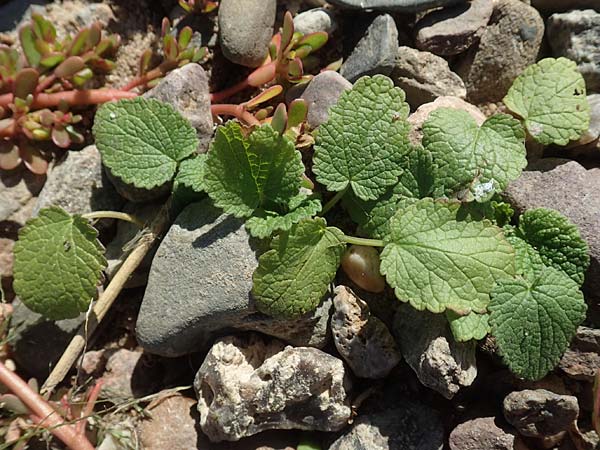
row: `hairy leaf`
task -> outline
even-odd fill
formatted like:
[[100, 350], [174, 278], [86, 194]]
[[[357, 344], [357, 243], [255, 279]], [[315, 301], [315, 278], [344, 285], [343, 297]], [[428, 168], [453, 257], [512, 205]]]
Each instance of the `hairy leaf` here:
[[196, 192], [205, 192], [206, 188], [204, 185], [204, 172], [207, 156], [206, 154], [199, 154], [194, 157], [186, 159], [181, 162], [180, 166], [175, 179], [175, 182], [192, 189]]
[[544, 145], [554, 144], [565, 145], [571, 140], [576, 140], [589, 128], [590, 118], [590, 109], [586, 96], [586, 88], [584, 79], [577, 69], [576, 63], [562, 57], [557, 59], [547, 58], [525, 69], [521, 75], [517, 77], [503, 101], [509, 109], [524, 119], [525, 126], [533, 138]]
[[459, 315], [451, 311], [447, 311], [446, 316], [448, 320], [455, 340], [459, 342], [465, 342], [471, 340], [482, 340], [490, 332], [489, 319], [489, 314], [480, 314], [472, 312], [464, 316]]
[[547, 266], [533, 280], [517, 279], [507, 279], [499, 281], [492, 293], [492, 298], [489, 306], [492, 331], [505, 362], [515, 374], [528, 379], [540, 379], [553, 369], [568, 346], [578, 326], [585, 318], [586, 306], [583, 296], [577, 284], [562, 272]]
[[96, 144], [101, 154], [103, 162], [113, 174], [135, 187], [149, 189], [162, 185], [172, 180], [176, 172], [179, 162], [191, 155], [197, 149], [198, 143], [195, 131], [186, 119], [177, 112], [169, 105], [155, 100], [138, 97], [134, 99], [107, 103], [101, 106], [96, 114], [93, 128]]
[[76, 317], [87, 308], [94, 297], [106, 263], [103, 253], [104, 249], [97, 238], [98, 232], [89, 225], [88, 221], [77, 215], [72, 216], [57, 206], [40, 210], [38, 216], [28, 221], [19, 233], [19, 238], [14, 247], [14, 291], [28, 308], [51, 319], [56, 320]]
[[397, 212], [391, 220], [390, 234], [386, 239], [386, 245], [381, 255], [381, 272], [400, 300], [407, 301], [418, 310], [426, 309], [437, 314], [449, 309], [463, 315], [472, 311], [484, 314], [489, 301], [489, 295], [496, 281], [514, 274], [514, 251], [503, 235], [502, 230], [487, 221], [456, 221], [458, 205], [439, 203], [427, 198], [412, 203]]

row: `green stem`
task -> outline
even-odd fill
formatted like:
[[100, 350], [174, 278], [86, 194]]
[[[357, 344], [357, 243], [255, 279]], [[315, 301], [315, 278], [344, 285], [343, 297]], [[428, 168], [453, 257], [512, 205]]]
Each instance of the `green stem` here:
[[365, 246], [376, 247], [385, 247], [383, 240], [372, 239], [356, 237], [344, 235], [342, 239], [345, 242], [349, 244]]
[[347, 187], [343, 189], [343, 190], [336, 193], [324, 206], [320, 215], [323, 216], [343, 197], [348, 189], [348, 185]]
[[114, 211], [93, 211], [93, 212], [82, 214], [82, 217], [89, 220], [98, 219], [109, 218], [121, 220], [126, 221], [132, 223], [136, 225], [140, 228], [144, 228], [144, 223], [137, 218], [127, 213]]

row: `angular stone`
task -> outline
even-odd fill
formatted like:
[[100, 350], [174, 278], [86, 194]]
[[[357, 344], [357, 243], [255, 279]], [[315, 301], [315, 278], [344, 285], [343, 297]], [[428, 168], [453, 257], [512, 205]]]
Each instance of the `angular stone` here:
[[222, 0], [219, 5], [218, 16], [220, 35], [220, 46], [225, 57], [234, 63], [250, 67], [258, 67], [266, 58], [270, 41], [272, 37], [277, 4], [276, 0]]
[[559, 395], [543, 389], [527, 390], [513, 392], [506, 396], [503, 403], [504, 415], [507, 421], [515, 427], [524, 436], [540, 438], [553, 436], [569, 429], [577, 418], [579, 414], [579, 405], [576, 397], [567, 395]]
[[380, 74], [389, 75], [394, 67], [398, 46], [398, 31], [393, 18], [388, 14], [384, 14], [376, 17], [369, 26], [365, 34], [342, 65], [340, 69], [340, 74], [352, 83], [362, 76]]
[[336, 30], [338, 25], [334, 15], [330, 10], [323, 8], [314, 8], [302, 12], [294, 17], [294, 25], [295, 31], [305, 34], [308, 34], [316, 32], [326, 32], [329, 34]]
[[326, 344], [327, 326], [331, 301], [324, 302], [322, 306], [315, 311], [295, 320], [278, 320], [257, 312], [250, 294], [252, 287], [252, 275], [257, 265], [256, 255], [242, 221], [224, 214], [207, 200], [190, 205], [183, 210], [163, 240], [153, 260], [136, 327], [138, 341], [147, 351], [165, 356], [176, 356], [201, 350], [210, 345], [217, 335], [231, 329], [255, 330], [281, 338], [295, 345], [304, 345], [321, 347]]
[[70, 213], [83, 214], [98, 210], [119, 210], [124, 201], [117, 193], [112, 185], [108, 180], [103, 170], [100, 154], [93, 144], [80, 151], [70, 151], [66, 154], [66, 158], [53, 166], [50, 172], [46, 183], [40, 193], [33, 213], [37, 215], [41, 209], [51, 206], [58, 206]]
[[434, 11], [426, 15], [416, 23], [416, 48], [439, 55], [455, 55], [463, 52], [478, 42], [493, 12], [493, 0], [475, 0], [470, 3]]
[[329, 108], [337, 103], [340, 96], [344, 91], [352, 88], [352, 84], [338, 73], [334, 71], [326, 71], [319, 74], [312, 79], [300, 97], [307, 101], [308, 109], [307, 122], [312, 129], [327, 121], [329, 114]]
[[463, 110], [469, 113], [479, 126], [486, 120], [486, 117], [479, 108], [457, 97], [447, 96], [441, 96], [431, 103], [427, 103], [422, 105], [408, 117], [408, 121], [411, 125], [411, 129], [409, 133], [409, 138], [414, 145], [420, 144], [423, 136], [422, 127], [431, 112], [439, 108], [450, 108]]
[[400, 87], [406, 92], [406, 100], [413, 110], [425, 103], [431, 102], [441, 96], [451, 96], [464, 98], [466, 94], [464, 83], [458, 75], [451, 71], [446, 60], [431, 53], [421, 51], [401, 45], [398, 49], [395, 65], [390, 75], [395, 85]]
[[515, 435], [497, 424], [498, 421], [493, 417], [487, 417], [470, 420], [459, 425], [451, 432], [449, 439], [450, 450], [514, 450], [518, 447], [515, 446]]
[[[46, 176], [35, 175], [22, 167], [11, 171], [3, 171], [0, 175], [0, 211], [0, 222], [14, 220], [14, 216], [17, 215], [20, 210], [24, 208], [33, 197], [38, 195], [46, 180]], [[24, 219], [18, 223], [24, 225]]]
[[140, 441], [144, 450], [188, 450], [197, 448], [199, 434], [196, 428], [196, 423], [199, 419], [196, 409], [196, 401], [179, 395], [173, 395], [146, 409], [151, 416], [140, 422], [138, 426]]
[[370, 10], [385, 10], [409, 13], [423, 11], [437, 7], [450, 5], [464, 2], [464, 0], [330, 0], [330, 3], [344, 8]]
[[169, 73], [157, 86], [144, 94], [144, 98], [152, 98], [169, 104], [184, 117], [185, 117], [196, 130], [199, 141], [199, 149], [202, 153], [207, 151], [213, 132], [213, 121], [210, 106], [210, 95], [207, 74], [199, 64], [190, 63]]
[[54, 321], [46, 320], [40, 315], [27, 308], [18, 298], [12, 304], [14, 308], [10, 323], [11, 333], [10, 345], [13, 351], [12, 355], [19, 366], [26, 374], [39, 380], [45, 380], [55, 364], [61, 356], [71, 339], [85, 319], [85, 313], [73, 319]]
[[380, 413], [363, 416], [358, 416], [350, 430], [338, 439], [330, 446], [328, 450], [355, 450], [359, 449], [370, 450], [441, 450], [443, 446], [443, 427], [439, 415], [427, 406], [407, 402], [397, 409], [387, 410]]
[[547, 35], [554, 57], [563, 56], [576, 62], [579, 70], [585, 79], [588, 91], [600, 91], [600, 49], [598, 45], [600, 38], [600, 13], [590, 9], [553, 14], [548, 20], [547, 27]]
[[354, 374], [359, 377], [376, 379], [386, 377], [389, 373], [402, 359], [392, 336], [384, 323], [370, 313], [368, 304], [357, 297], [353, 291], [344, 286], [338, 286], [334, 291], [336, 295], [333, 300], [334, 310], [331, 320], [331, 328], [335, 345], [338, 351], [351, 368]]
[[531, 5], [540, 11], [551, 12], [558, 12], [567, 11], [575, 9], [586, 9], [593, 8], [600, 12], [600, 5], [597, 0], [532, 0]]
[[317, 349], [302, 347], [285, 347], [282, 342], [275, 340], [268, 342], [257, 335], [252, 334], [242, 337], [226, 337], [216, 342], [207, 355], [195, 378], [194, 387], [198, 396], [198, 407], [201, 429], [213, 442], [232, 441], [270, 429], [293, 429], [335, 431], [345, 426], [351, 415], [347, 394], [350, 385], [342, 361]]
[[108, 357], [105, 368], [105, 372], [102, 377], [103, 383], [100, 394], [100, 398], [116, 402], [138, 398], [154, 393], [160, 386], [161, 379], [157, 372], [157, 364], [150, 364], [150, 356], [144, 354], [140, 351], [130, 350], [123, 348], [113, 353]]
[[544, 22], [540, 15], [535, 9], [519, 0], [497, 0], [491, 19], [482, 35], [478, 46], [471, 49], [457, 66], [456, 71], [464, 81], [467, 89], [467, 99], [471, 102], [476, 104], [499, 101], [504, 97], [516, 77], [521, 74], [524, 69], [535, 62], [538, 54], [544, 33]]
[[600, 300], [600, 194], [600, 177], [597, 170], [587, 170], [577, 162], [555, 158], [545, 158], [531, 164], [516, 181], [510, 183], [504, 194], [508, 200], [519, 213], [528, 209], [543, 207], [555, 209], [559, 211], [578, 227], [582, 237], [587, 243], [589, 247], [591, 260], [584, 284], [584, 290], [591, 304]]
[[575, 336], [571, 342], [569, 349], [564, 353], [559, 363], [559, 368], [571, 378], [583, 381], [593, 382], [595, 374], [600, 370], [600, 330], [586, 327], [579, 327]]
[[473, 342], [459, 343], [454, 341], [447, 320], [443, 314], [435, 314], [425, 311], [418, 311], [407, 304], [403, 304], [396, 313], [394, 323], [394, 332], [400, 346], [403, 357], [417, 375], [422, 384], [438, 392], [449, 400], [463, 387], [470, 386], [477, 375], [475, 352], [475, 346]]

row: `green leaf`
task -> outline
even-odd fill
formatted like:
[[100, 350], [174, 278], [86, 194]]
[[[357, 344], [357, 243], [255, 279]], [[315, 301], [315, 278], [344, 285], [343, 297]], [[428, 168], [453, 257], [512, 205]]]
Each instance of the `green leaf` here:
[[344, 196], [343, 203], [352, 218], [360, 227], [360, 232], [372, 238], [380, 239], [389, 234], [389, 226], [390, 220], [397, 211], [399, 202], [403, 199], [410, 198], [420, 199], [431, 194], [433, 183], [433, 167], [430, 154], [419, 145], [403, 158], [401, 166], [403, 169], [398, 182], [395, 186], [388, 188], [386, 192], [376, 200], [361, 200], [351, 193]]
[[97, 146], [101, 154], [103, 162], [113, 174], [135, 187], [149, 189], [162, 185], [172, 180], [178, 167], [178, 163], [196, 151], [198, 144], [196, 133], [190, 123], [169, 105], [155, 100], [138, 97], [134, 99], [107, 103], [101, 106], [96, 114], [93, 130]]
[[568, 346], [578, 326], [585, 319], [586, 307], [583, 296], [577, 284], [563, 273], [551, 267], [546, 267], [534, 280], [510, 279], [501, 280], [494, 289], [489, 307], [492, 331], [505, 362], [516, 375], [529, 379], [540, 379], [553, 369]]
[[514, 251], [503, 235], [502, 230], [487, 221], [456, 221], [458, 205], [435, 202], [429, 197], [415, 202], [400, 210], [391, 219], [390, 234], [386, 239], [386, 245], [381, 255], [381, 272], [400, 300], [409, 302], [414, 308], [439, 313], [449, 309], [465, 316], [471, 311], [485, 313], [489, 300], [489, 295], [496, 281], [514, 274]]
[[524, 239], [538, 251], [544, 264], [561, 270], [581, 286], [583, 283], [585, 274], [590, 263], [589, 251], [586, 242], [581, 238], [578, 228], [556, 210], [541, 208], [537, 208], [525, 212], [520, 218], [519, 227]]
[[534, 280], [545, 267], [544, 263], [539, 253], [526, 241], [522, 237], [521, 233], [509, 226], [504, 228], [506, 240], [513, 246], [515, 253], [515, 264], [516, 274], [520, 275], [529, 280]]
[[250, 217], [258, 208], [272, 209], [273, 205], [278, 206], [285, 206], [297, 195], [301, 186], [301, 177], [304, 170], [300, 154], [290, 140], [276, 132], [270, 125], [264, 125], [251, 133], [250, 137], [245, 137], [241, 126], [236, 122], [231, 121], [218, 129], [205, 165], [204, 182], [208, 193], [216, 205], [228, 213], [238, 217]]
[[20, 230], [19, 238], [14, 247], [14, 281], [13, 286], [16, 293], [28, 308], [53, 320], [73, 318], [88, 309], [89, 304], [96, 295], [96, 290], [102, 275], [102, 270], [107, 266], [103, 253], [103, 248], [97, 238], [98, 232], [89, 225], [88, 221], [77, 215], [72, 216], [57, 206], [40, 210], [39, 216], [28, 221], [25, 227]]
[[479, 314], [472, 312], [465, 316], [458, 315], [454, 312], [447, 310], [446, 315], [455, 340], [459, 342], [465, 342], [471, 340], [482, 340], [490, 332], [489, 319], [489, 314]]
[[551, 58], [544, 59], [535, 64], [528, 67], [514, 82], [503, 101], [509, 109], [524, 119], [525, 127], [534, 139], [544, 145], [554, 144], [565, 145], [572, 140], [576, 140], [589, 128], [590, 118], [590, 109], [586, 96], [586, 88], [584, 79], [577, 69], [576, 63], [562, 57], [557, 59]]
[[409, 110], [404, 93], [400, 88], [395, 87], [390, 79], [381, 75], [360, 78], [351, 90], [343, 92], [337, 104], [330, 109], [328, 121], [319, 127], [316, 139], [313, 170], [317, 176], [317, 181], [326, 186], [329, 191], [341, 191], [350, 186], [357, 197], [363, 200], [375, 200], [386, 192], [387, 188], [395, 184], [402, 171], [401, 167], [402, 157], [410, 151], [407, 135], [409, 130], [407, 119]]
[[304, 219], [311, 218], [320, 212], [322, 207], [319, 199], [300, 194], [290, 202], [289, 212], [282, 214], [276, 212], [260, 210], [255, 211], [254, 215], [246, 220], [246, 227], [252, 236], [263, 239], [270, 236], [276, 231], [289, 231], [294, 224], [299, 222]]
[[342, 240], [343, 234], [338, 228], [326, 227], [325, 219], [317, 218], [312, 220], [305, 220], [294, 226], [289, 233], [282, 233], [273, 239], [270, 250], [259, 257], [259, 265], [254, 274], [253, 296], [260, 311], [275, 317], [293, 318], [315, 309], [326, 292], [338, 269], [345, 246]]
[[204, 185], [204, 173], [207, 156], [206, 154], [199, 154], [181, 162], [178, 172], [175, 179], [175, 182], [192, 189], [196, 192], [205, 192], [206, 188]]
[[[518, 178], [526, 164], [526, 152], [524, 144], [525, 133], [517, 120], [505, 114], [497, 114], [488, 118], [480, 128], [467, 111], [448, 108], [439, 108], [431, 113], [423, 126], [423, 144], [431, 153], [436, 167], [434, 176], [436, 185], [448, 196], [458, 195], [461, 200], [487, 201], [494, 193], [503, 191], [509, 182]], [[467, 198], [461, 191], [465, 191], [470, 194]]]

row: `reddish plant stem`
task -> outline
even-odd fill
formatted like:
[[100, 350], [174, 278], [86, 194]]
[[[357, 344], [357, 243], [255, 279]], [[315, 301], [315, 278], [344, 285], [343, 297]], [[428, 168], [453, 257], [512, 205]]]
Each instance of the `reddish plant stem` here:
[[248, 82], [248, 77], [235, 85], [223, 90], [216, 93], [213, 93], [210, 95], [211, 103], [214, 103], [222, 101], [247, 88], [250, 86]]
[[38, 394], [31, 389], [27, 383], [16, 374], [12, 372], [0, 361], [0, 381], [30, 409], [33, 417], [39, 419], [39, 424], [46, 428], [72, 450], [93, 450], [93, 447], [86, 437], [76, 433], [75, 427], [66, 424], [57, 412]]
[[145, 74], [137, 77], [133, 79], [122, 88], [123, 91], [130, 91], [136, 87], [145, 85], [149, 82], [164, 75], [178, 66], [178, 61], [165, 61], [157, 67], [149, 71]]
[[[100, 104], [115, 100], [125, 99], [137, 97], [137, 94], [117, 89], [92, 89], [88, 90], [75, 90], [48, 94], [40, 93], [35, 96], [30, 109], [39, 109], [55, 107], [59, 105], [62, 100], [71, 106], [84, 106], [96, 104]], [[0, 95], [0, 107], [6, 107], [15, 100], [13, 94]]]
[[48, 77], [38, 85], [35, 91], [36, 93], [40, 93], [44, 91], [46, 89], [57, 79], [56, 75], [52, 74], [53, 75], [46, 76]]
[[257, 87], [268, 83], [274, 80], [276, 77], [279, 65], [277, 61], [272, 61], [264, 64], [256, 69], [243, 80], [235, 85], [216, 93], [211, 94], [211, 102], [214, 103], [220, 102], [249, 87]]
[[81, 435], [85, 435], [85, 427], [87, 422], [87, 418], [92, 414], [95, 404], [98, 398], [104, 381], [100, 378], [90, 392], [84, 409], [81, 415], [81, 420], [77, 423], [76, 428], [76, 432]]
[[227, 104], [215, 104], [211, 106], [211, 111], [213, 115], [226, 115], [235, 117], [244, 122], [248, 125], [253, 126], [259, 126], [260, 123], [256, 117], [244, 109], [243, 105]]

